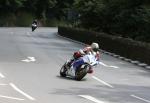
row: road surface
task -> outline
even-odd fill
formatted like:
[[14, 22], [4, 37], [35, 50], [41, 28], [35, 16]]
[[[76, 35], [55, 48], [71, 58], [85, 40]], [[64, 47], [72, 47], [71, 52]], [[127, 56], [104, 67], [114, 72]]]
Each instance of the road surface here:
[[101, 54], [101, 65], [97, 66], [93, 74], [88, 75], [81, 81], [77, 81], [67, 78], [61, 78], [59, 75], [59, 71], [64, 62], [69, 59], [73, 52], [79, 49], [85, 47], [80, 44], [61, 37], [57, 35], [57, 28], [36, 28], [35, 32], [31, 32], [31, 28], [0, 28], [0, 103], [150, 103], [150, 72], [142, 68], [121, 60], [107, 55], [105, 54]]

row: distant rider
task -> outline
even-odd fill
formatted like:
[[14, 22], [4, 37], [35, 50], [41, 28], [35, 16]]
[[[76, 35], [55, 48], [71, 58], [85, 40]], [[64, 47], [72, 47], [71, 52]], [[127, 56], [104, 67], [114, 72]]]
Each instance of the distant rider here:
[[38, 24], [38, 22], [36, 18], [32, 23], [32, 27], [30, 28], [32, 28], [32, 32], [37, 28]]
[[32, 24], [38, 25], [38, 22], [36, 18], [35, 20], [33, 20]]

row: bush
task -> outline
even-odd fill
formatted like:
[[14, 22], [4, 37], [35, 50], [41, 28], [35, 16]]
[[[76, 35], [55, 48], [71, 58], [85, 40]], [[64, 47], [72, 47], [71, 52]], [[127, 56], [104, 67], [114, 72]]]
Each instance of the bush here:
[[10, 13], [4, 14], [0, 16], [0, 26], [7, 26], [5, 27], [14, 26], [22, 26], [20, 27], [30, 26], [34, 17], [32, 14], [24, 12], [19, 12], [16, 16], [14, 13]]
[[58, 33], [63, 36], [73, 39], [83, 42], [87, 44], [91, 44], [93, 42], [98, 42], [100, 45], [101, 49], [107, 50], [107, 51], [115, 53], [131, 59], [138, 60], [142, 62], [144, 62], [150, 64], [150, 44], [146, 43], [138, 42], [131, 39], [130, 39], [119, 37], [114, 36], [106, 34], [107, 33], [101, 33], [89, 31], [81, 29], [77, 29], [65, 27], [59, 27], [58, 29]]
[[11, 13], [7, 13], [7, 14], [0, 15], [0, 26], [15, 26], [16, 15], [15, 17], [15, 15]]
[[67, 25], [67, 22], [64, 20], [59, 20], [55, 18], [50, 19], [50, 18], [46, 20], [46, 26], [51, 27], [56, 27], [60, 25], [63, 26]]
[[144, 7], [143, 4], [146, 2], [148, 2], [147, 0], [144, 2], [145, 1], [139, 0], [87, 0], [85, 1], [81, 0], [77, 0], [75, 3], [75, 8], [77, 9], [81, 16], [80, 18], [81, 24], [83, 28], [90, 29], [96, 31], [101, 31], [114, 35], [119, 35], [123, 37], [130, 38], [137, 40], [150, 42], [150, 38], [148, 35], [150, 32], [149, 28], [150, 26], [150, 11], [149, 9]]
[[33, 22], [34, 16], [30, 13], [24, 12], [20, 12], [15, 16], [17, 17], [16, 20], [15, 25], [17, 26], [26, 27], [31, 26], [32, 20]]

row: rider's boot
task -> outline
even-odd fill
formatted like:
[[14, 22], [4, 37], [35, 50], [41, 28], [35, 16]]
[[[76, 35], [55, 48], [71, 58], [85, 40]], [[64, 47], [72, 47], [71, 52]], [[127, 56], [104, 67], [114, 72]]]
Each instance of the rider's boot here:
[[67, 65], [70, 69], [72, 62], [73, 64], [74, 59], [71, 59], [67, 64]]
[[71, 66], [69, 72], [70, 76], [75, 77], [75, 68], [74, 70], [73, 66]]

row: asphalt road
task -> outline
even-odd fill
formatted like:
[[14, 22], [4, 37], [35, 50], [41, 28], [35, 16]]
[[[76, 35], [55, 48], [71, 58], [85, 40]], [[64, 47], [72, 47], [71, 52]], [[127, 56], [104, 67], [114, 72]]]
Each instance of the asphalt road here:
[[59, 71], [64, 62], [71, 57], [72, 53], [85, 46], [82, 45], [63, 38], [57, 35], [57, 28], [37, 28], [36, 32], [31, 32], [31, 28], [0, 28], [0, 103], [150, 103], [150, 71], [146, 70], [142, 68], [129, 63], [107, 55], [101, 53], [101, 65], [97, 66], [93, 74], [88, 75], [81, 81], [77, 81], [67, 78], [61, 78], [59, 75]]

